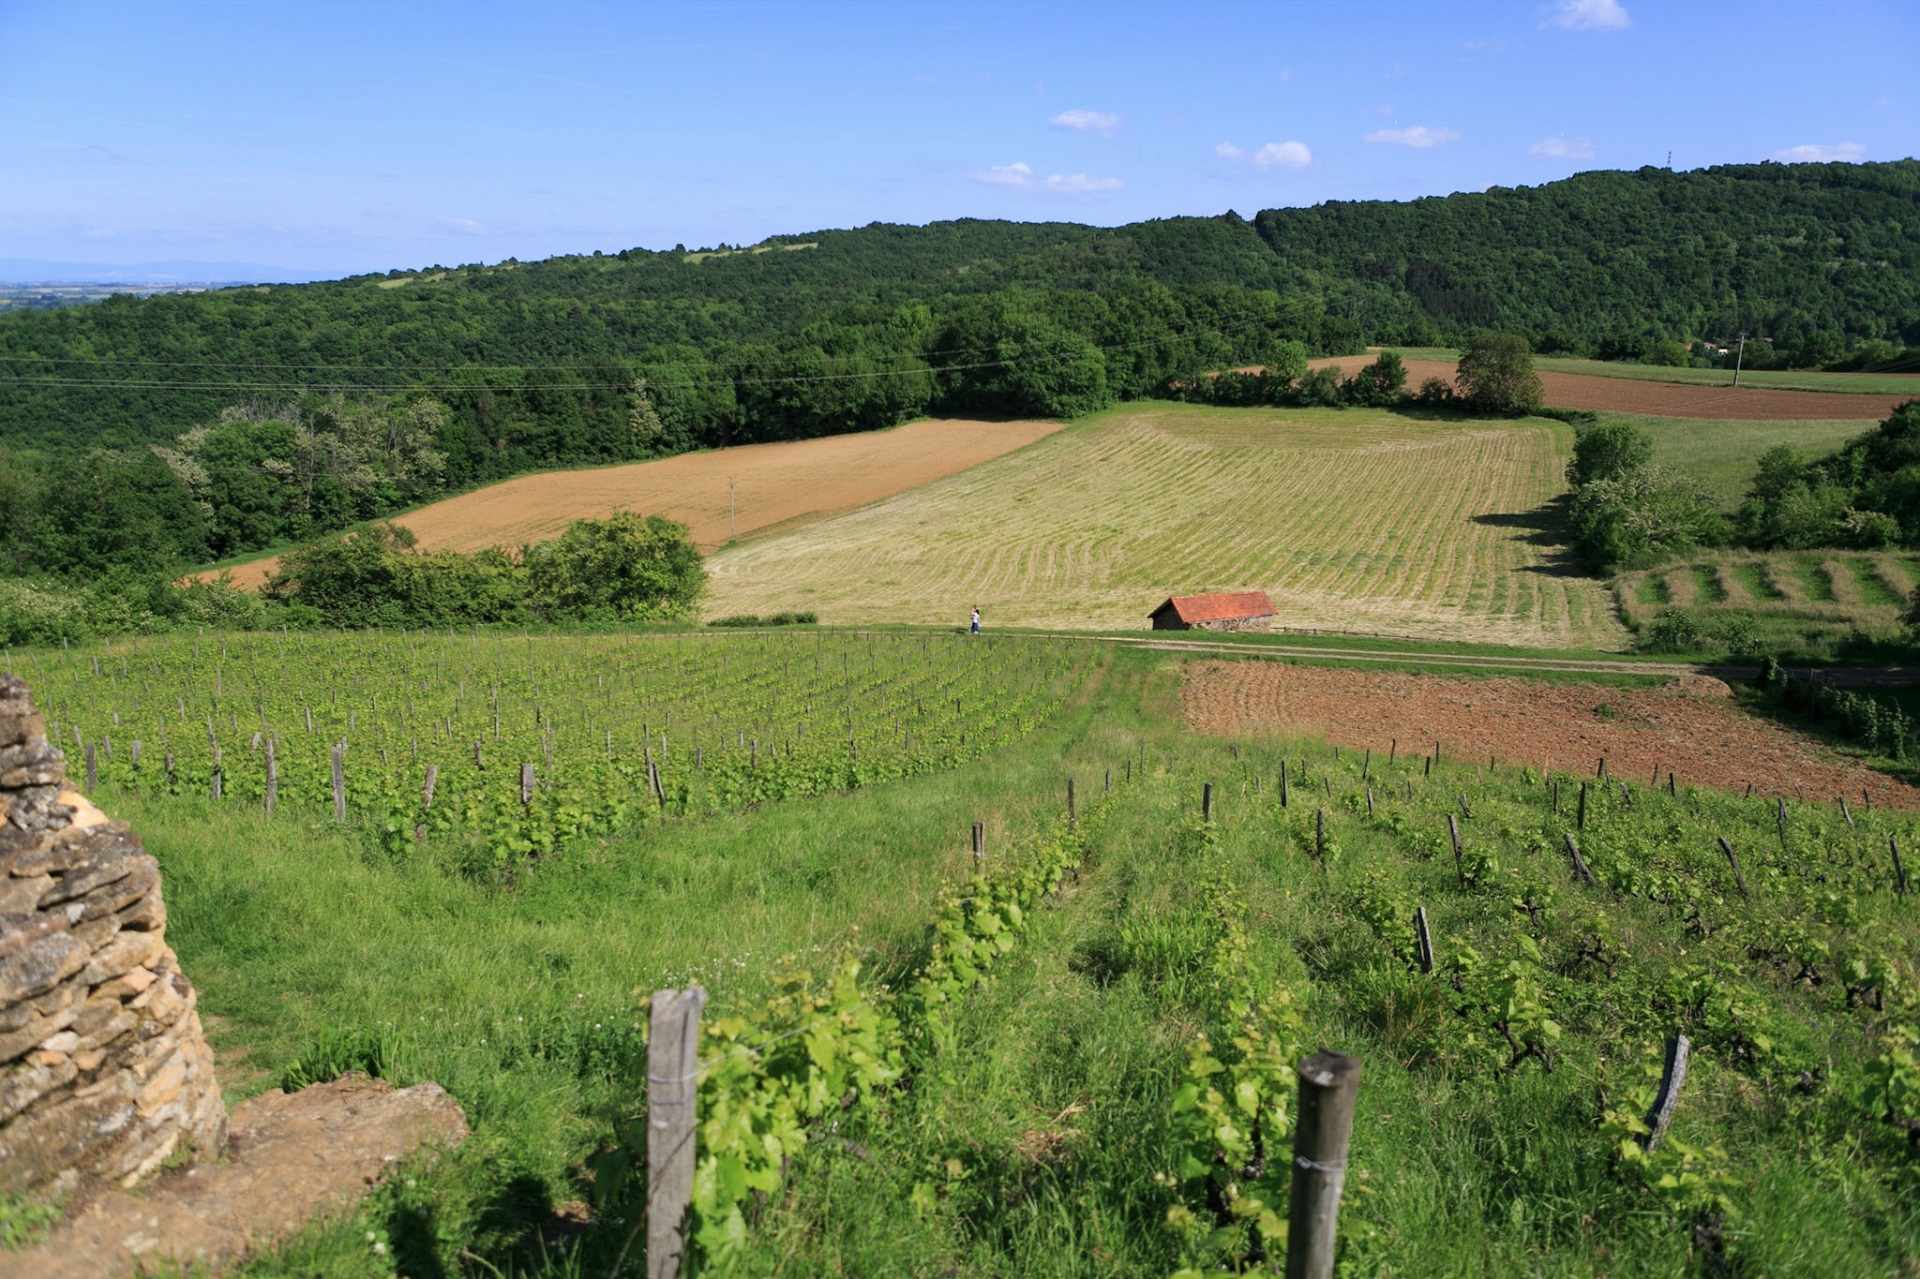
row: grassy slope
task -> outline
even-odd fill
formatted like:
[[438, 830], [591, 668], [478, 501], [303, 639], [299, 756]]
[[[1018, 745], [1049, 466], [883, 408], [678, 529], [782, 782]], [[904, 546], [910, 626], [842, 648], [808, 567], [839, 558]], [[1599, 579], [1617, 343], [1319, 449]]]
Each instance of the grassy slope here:
[[[774, 954], [835, 944], [856, 922], [888, 971], [918, 951], [935, 881], [955, 865], [969, 819], [991, 815], [996, 856], [1053, 810], [1064, 773], [1091, 795], [1110, 766], [1120, 793], [1102, 823], [1093, 861], [961, 1015], [958, 1055], [893, 1100], [816, 1137], [759, 1223], [744, 1269], [751, 1274], [1166, 1274], [1177, 1260], [1155, 1174], [1174, 1165], [1166, 1103], [1202, 1014], [1194, 942], [1210, 925], [1182, 839], [1202, 780], [1219, 782], [1222, 861], [1249, 904], [1249, 970], [1306, 998], [1308, 1041], [1351, 1049], [1367, 1061], [1342, 1235], [1355, 1265], [1398, 1275], [1679, 1273], [1687, 1234], [1612, 1175], [1596, 1125], [1595, 1090], [1635, 1082], [1643, 1050], [1668, 1023], [1643, 1002], [1688, 951], [1728, 967], [1782, 1044], [1778, 1073], [1745, 1074], [1703, 1046], [1675, 1134], [1729, 1147], [1742, 1248], [1759, 1273], [1883, 1274], [1920, 1259], [1920, 1198], [1893, 1135], [1861, 1116], [1851, 1090], [1869, 1046], [1835, 986], [1801, 992], [1746, 959], [1738, 931], [1704, 943], [1662, 909], [1579, 890], [1530, 833], [1545, 811], [1538, 783], [1445, 764], [1428, 780], [1416, 760], [1372, 771], [1383, 806], [1429, 832], [1462, 790], [1474, 796], [1467, 838], [1555, 888], [1545, 935], [1550, 955], [1570, 954], [1590, 911], [1609, 913], [1627, 959], [1612, 982], [1555, 958], [1556, 1013], [1568, 1028], [1556, 1071], [1501, 1072], [1461, 1034], [1434, 983], [1406, 973], [1351, 911], [1351, 893], [1372, 870], [1433, 911], [1443, 962], [1462, 936], [1491, 952], [1517, 927], [1502, 894], [1460, 891], [1451, 865], [1361, 821], [1357, 762], [1308, 743], [1195, 739], [1177, 721], [1177, 664], [1155, 653], [1113, 652], [1100, 685], [992, 765], [662, 829], [564, 853], [502, 893], [447, 875], [430, 850], [392, 864], [318, 823], [268, 822], [191, 801], [102, 797], [143, 831], [167, 871], [173, 940], [217, 1023], [225, 1060], [272, 1073], [319, 1040], [385, 1037], [385, 1069], [403, 1080], [438, 1077], [470, 1108], [477, 1136], [465, 1152], [252, 1268], [257, 1275], [386, 1275], [365, 1231], [391, 1239], [407, 1273], [442, 1273], [460, 1250], [514, 1273], [603, 1275], [621, 1232], [609, 1226], [543, 1258], [533, 1230], [552, 1202], [583, 1194], [578, 1164], [606, 1130], [600, 1107], [634, 1100], [640, 1085], [634, 994], [693, 977], [709, 983], [722, 1010], [761, 993]], [[1770, 870], [1771, 807], [1702, 796], [1670, 800], [1640, 793], [1652, 821], [1706, 807], [1748, 856], [1756, 903], [1711, 906], [1719, 921], [1786, 919], [1813, 888]], [[1917, 908], [1871, 886], [1849, 899], [1847, 937], [1913, 938]], [[1302, 852], [1315, 805], [1325, 806], [1339, 854], [1324, 872]], [[1854, 846], [1815, 809], [1793, 808], [1794, 837]], [[1791, 1088], [1794, 1069], [1824, 1062], [1834, 1080], [1806, 1097]], [[1294, 763], [1294, 808], [1280, 811], [1272, 787], [1283, 755]], [[1601, 802], [1590, 840], [1628, 818]], [[1144, 751], [1149, 769], [1130, 789], [1120, 764]], [[1875, 814], [1857, 843], [1870, 851], [1890, 818]]]
[[1740, 422], [1608, 414], [1608, 420], [1627, 420], [1642, 426], [1655, 441], [1655, 460], [1697, 477], [1731, 508], [1743, 499], [1752, 481], [1758, 457], [1769, 449], [1783, 444], [1795, 449], [1804, 459], [1825, 454], [1873, 427], [1873, 421]]
[[1280, 610], [1279, 624], [1494, 642], [1592, 646], [1620, 638], [1603, 591], [1557, 561], [1547, 504], [1559, 494], [1572, 432], [1547, 421], [1437, 422], [1360, 410], [1217, 409], [1153, 403], [1111, 410], [1007, 458], [811, 528], [727, 551], [713, 558], [712, 614], [813, 608], [828, 622], [941, 622], [978, 603], [990, 625], [1136, 628], [1166, 594], [1264, 588]]

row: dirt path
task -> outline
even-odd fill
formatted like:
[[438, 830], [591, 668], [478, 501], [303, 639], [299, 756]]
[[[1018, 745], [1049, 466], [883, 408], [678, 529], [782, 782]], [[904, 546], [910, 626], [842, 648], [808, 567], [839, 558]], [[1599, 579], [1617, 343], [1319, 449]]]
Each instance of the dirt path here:
[[[802, 526], [913, 489], [1028, 445], [1062, 428], [1058, 422], [925, 420], [890, 430], [731, 448], [609, 468], [528, 475], [438, 502], [395, 520], [415, 533], [421, 549], [476, 550], [493, 546], [516, 546], [557, 536], [572, 520], [603, 517], [618, 509], [665, 515], [689, 525], [694, 542], [709, 553], [730, 540], [729, 479], [733, 488], [731, 522], [736, 536], [745, 537]], [[279, 564], [271, 557], [228, 569], [236, 586], [257, 590]]]
[[[1554, 407], [1656, 416], [1731, 421], [1861, 421], [1882, 419], [1913, 396], [1842, 392], [1819, 392], [1711, 386], [1541, 371], [1546, 403]], [[1408, 389], [1413, 390], [1431, 376], [1452, 383], [1457, 368], [1452, 362], [1407, 359]], [[1315, 366], [1334, 366], [1347, 375], [1375, 358], [1370, 354], [1314, 361]]]
[[1604, 755], [1611, 775], [1646, 782], [1656, 766], [1677, 771], [1681, 785], [1698, 783], [1816, 801], [1871, 793], [1873, 805], [1920, 809], [1920, 790], [1823, 749], [1815, 740], [1739, 711], [1719, 682], [1695, 676], [1664, 689], [1621, 689], [1498, 678], [1487, 679], [1248, 662], [1203, 662], [1189, 666], [1182, 692], [1189, 727], [1222, 736], [1280, 732], [1312, 734], [1349, 747], [1383, 749], [1396, 740], [1401, 753], [1431, 753], [1437, 742], [1452, 759], [1504, 762], [1590, 773]]

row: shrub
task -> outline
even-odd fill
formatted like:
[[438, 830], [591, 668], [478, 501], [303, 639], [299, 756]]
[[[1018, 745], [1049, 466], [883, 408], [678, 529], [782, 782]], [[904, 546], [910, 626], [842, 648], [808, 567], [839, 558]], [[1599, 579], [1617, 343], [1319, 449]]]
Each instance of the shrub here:
[[1543, 387], [1533, 367], [1532, 355], [1526, 338], [1513, 334], [1478, 332], [1470, 337], [1457, 366], [1457, 382], [1461, 398], [1476, 410], [1494, 413], [1517, 413], [1539, 407], [1543, 401]]

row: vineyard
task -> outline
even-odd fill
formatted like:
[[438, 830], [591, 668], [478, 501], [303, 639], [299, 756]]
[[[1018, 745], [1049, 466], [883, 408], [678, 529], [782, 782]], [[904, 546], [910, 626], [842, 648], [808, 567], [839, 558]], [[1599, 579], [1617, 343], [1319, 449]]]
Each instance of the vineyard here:
[[[14, 657], [67, 735], [94, 747], [102, 800], [142, 827], [166, 869], [178, 949], [254, 1088], [357, 1068], [442, 1082], [469, 1107], [477, 1139], [437, 1165], [409, 1166], [357, 1212], [256, 1265], [254, 1274], [642, 1274], [648, 998], [697, 981], [709, 994], [694, 1058], [699, 1117], [690, 1240], [696, 1273], [1182, 1275], [1269, 1270], [1285, 1252], [1297, 1061], [1323, 1044], [1364, 1063], [1338, 1230], [1342, 1274], [1892, 1274], [1920, 1263], [1920, 900], [1913, 815], [1839, 795], [1723, 792], [1594, 760], [1573, 773], [1271, 735], [1227, 741], [1180, 727], [1180, 662], [1151, 652], [945, 636], [798, 633], [717, 637], [249, 637]], [[1667, 1043], [1688, 1037], [1692, 1064], [1658, 1143], [1648, 1128]], [[559, 815], [601, 793], [625, 799], [625, 815], [567, 828]], [[330, 750], [343, 736], [347, 815], [334, 820]], [[264, 753], [276, 741], [280, 807], [266, 813]], [[531, 839], [534, 812], [561, 833]]]
[[135, 650], [26, 664], [57, 742], [86, 759], [85, 776], [137, 792], [196, 795], [275, 810], [283, 803], [360, 818], [393, 852], [435, 836], [451, 836], [467, 872], [508, 880], [528, 858], [551, 855], [567, 842], [683, 816], [826, 792], [952, 767], [1013, 739], [1059, 702], [1076, 671], [1064, 645], [1025, 645], [999, 655], [992, 640], [832, 636], [816, 632], [806, 641], [736, 637], [663, 640], [632, 635], [562, 642], [504, 635], [254, 635], [149, 643]]
[[1884, 640], [1900, 636], [1907, 600], [1920, 580], [1920, 561], [1900, 552], [1816, 551], [1812, 552], [1723, 552], [1700, 556], [1689, 562], [1622, 574], [1615, 585], [1622, 615], [1643, 630], [1667, 610], [1680, 610], [1696, 620], [1706, 639], [1701, 648], [1732, 643], [1746, 652], [1819, 652], [1857, 634]]

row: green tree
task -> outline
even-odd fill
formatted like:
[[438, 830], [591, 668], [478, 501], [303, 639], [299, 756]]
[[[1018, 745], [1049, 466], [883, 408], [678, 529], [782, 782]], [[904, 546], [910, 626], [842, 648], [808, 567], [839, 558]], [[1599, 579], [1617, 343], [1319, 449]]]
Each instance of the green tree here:
[[698, 551], [689, 539], [686, 526], [658, 515], [617, 512], [605, 519], [575, 521], [556, 539], [526, 547], [521, 555], [528, 574], [531, 605], [550, 616], [598, 620], [660, 621], [687, 618], [705, 589], [707, 574]]
[[1653, 455], [1653, 438], [1637, 424], [1622, 420], [1611, 420], [1582, 429], [1577, 433], [1573, 456], [1566, 467], [1566, 477], [1570, 486], [1577, 487], [1595, 480], [1615, 478], [1649, 464]]
[[1345, 384], [1343, 389], [1348, 401], [1362, 406], [1383, 407], [1404, 400], [1407, 372], [1401, 357], [1397, 352], [1384, 351], [1372, 362], [1359, 369]]
[[665, 426], [659, 413], [655, 408], [649, 393], [646, 378], [634, 378], [630, 397], [631, 403], [628, 414], [628, 426], [635, 457], [647, 457], [657, 450], [665, 433]]
[[1469, 338], [1457, 366], [1456, 381], [1461, 399], [1478, 411], [1494, 413], [1515, 413], [1539, 408], [1543, 401], [1543, 387], [1534, 369], [1532, 354], [1526, 338], [1521, 335], [1480, 331]]

